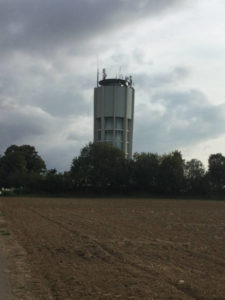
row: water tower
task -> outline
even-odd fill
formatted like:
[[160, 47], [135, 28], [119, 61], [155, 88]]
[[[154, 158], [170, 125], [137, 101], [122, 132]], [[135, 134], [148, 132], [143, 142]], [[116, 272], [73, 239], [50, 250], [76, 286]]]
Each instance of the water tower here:
[[131, 76], [123, 78], [112, 78], [108, 79], [104, 68], [103, 70], [103, 78], [99, 81], [97, 75], [97, 86], [94, 90], [94, 142], [107, 142], [123, 151], [124, 151], [126, 158], [132, 158], [133, 129], [134, 109], [134, 99], [135, 91], [132, 85], [132, 80]]

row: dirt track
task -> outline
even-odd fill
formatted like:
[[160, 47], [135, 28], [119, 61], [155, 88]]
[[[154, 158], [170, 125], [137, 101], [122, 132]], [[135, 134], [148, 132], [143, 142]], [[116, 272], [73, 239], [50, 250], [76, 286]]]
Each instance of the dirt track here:
[[[11, 267], [17, 262], [17, 280], [13, 279], [11, 284], [15, 299], [26, 299], [44, 299], [170, 299], [225, 299], [225, 202], [162, 200], [132, 199], [55, 199], [1, 198], [1, 209], [5, 215], [7, 229], [12, 233], [5, 247], [5, 255], [14, 262]], [[23, 283], [22, 288], [18, 288], [19, 275]], [[14, 256], [20, 250], [20, 255]], [[13, 286], [17, 281], [17, 287]], [[10, 261], [8, 267], [10, 269]]]

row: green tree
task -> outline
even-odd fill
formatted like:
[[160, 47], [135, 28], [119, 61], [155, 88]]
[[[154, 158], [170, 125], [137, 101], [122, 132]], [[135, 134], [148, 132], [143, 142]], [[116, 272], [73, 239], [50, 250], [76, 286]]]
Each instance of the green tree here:
[[205, 169], [203, 163], [199, 160], [195, 159], [191, 159], [191, 160], [185, 163], [185, 170], [184, 175], [185, 173], [186, 186], [187, 192], [196, 193], [202, 193], [204, 192], [205, 184]]
[[46, 169], [45, 163], [42, 159], [38, 154], [34, 146], [26, 145], [19, 146], [13, 145], [9, 147], [8, 147], [6, 151], [5, 152], [5, 156], [12, 155], [20, 155], [24, 159], [27, 172], [33, 172], [40, 173]]
[[42, 192], [52, 194], [57, 194], [61, 193], [62, 194], [68, 193], [72, 191], [72, 185], [71, 178], [69, 172], [59, 173], [58, 173], [56, 169], [49, 169], [51, 170], [46, 170], [43, 175], [37, 183], [35, 187], [36, 187], [36, 190]]
[[123, 152], [107, 143], [90, 143], [81, 150], [80, 156], [73, 159], [70, 172], [75, 185], [78, 187], [95, 189], [100, 190], [113, 189], [117, 189], [125, 184], [126, 178], [126, 174], [127, 166], [125, 157]]
[[42, 173], [46, 168], [45, 163], [42, 159], [38, 154], [33, 146], [26, 145], [20, 146], [13, 145], [8, 147], [0, 161], [0, 171], [1, 185], [5, 187], [21, 187], [19, 186], [27, 187], [31, 185]]
[[156, 192], [158, 188], [158, 184], [159, 168], [160, 158], [158, 154], [151, 153], [147, 153], [141, 152], [143, 153], [135, 153], [134, 156], [134, 181], [136, 186], [139, 190], [144, 191], [152, 192]]
[[184, 161], [182, 157], [182, 154], [178, 151], [174, 151], [161, 157], [161, 161], [159, 171], [159, 189], [162, 193], [167, 194], [178, 194], [184, 191]]
[[212, 190], [215, 192], [221, 192], [225, 190], [225, 157], [220, 153], [216, 153], [218, 154], [213, 154], [209, 156], [208, 165], [208, 169], [211, 186]]

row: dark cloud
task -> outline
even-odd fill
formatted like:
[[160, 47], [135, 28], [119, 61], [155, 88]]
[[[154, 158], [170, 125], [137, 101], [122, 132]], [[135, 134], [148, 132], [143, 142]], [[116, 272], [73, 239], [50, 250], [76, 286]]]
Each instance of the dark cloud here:
[[137, 88], [141, 88], [145, 87], [145, 89], [154, 88], [156, 88], [177, 82], [182, 80], [183, 79], [187, 78], [190, 72], [188, 68], [181, 66], [177, 66], [179, 67], [175, 67], [172, 71], [165, 73], [154, 73], [150, 75], [145, 73], [143, 73], [135, 74], [135, 86], [137, 86]]
[[173, 150], [181, 147], [193, 145], [204, 140], [210, 139], [218, 137], [224, 133], [225, 127], [224, 121], [225, 117], [225, 105], [223, 104], [215, 106], [209, 103], [204, 95], [200, 91], [194, 90], [189, 90], [184, 92], [169, 92], [157, 93], [148, 101], [150, 102], [136, 107], [135, 134], [135, 147], [137, 151], [147, 151], [152, 152], [156, 151], [165, 152], [169, 150]]
[[19, 106], [11, 101], [5, 101], [0, 107], [0, 154], [3, 154], [7, 147], [13, 144], [21, 145], [26, 144], [34, 145], [45, 161], [46, 161], [49, 168], [56, 168], [60, 171], [68, 169], [74, 156], [78, 155], [81, 145], [84, 145], [92, 139], [92, 132], [91, 127], [92, 121], [90, 118], [77, 116], [78, 117], [54, 117], [37, 107], [25, 105]]
[[42, 87], [41, 91], [34, 96], [34, 102], [40, 106], [44, 110], [54, 116], [61, 116], [68, 117], [72, 115], [75, 117], [79, 115], [90, 115], [92, 111], [92, 95], [90, 95], [90, 99], [87, 100], [83, 93], [82, 89], [74, 88], [70, 88], [66, 89], [67, 85], [63, 85], [61, 82], [57, 85], [54, 84], [46, 87]]
[[[94, 78], [92, 78], [90, 74], [80, 76], [78, 72], [72, 72], [69, 70], [58, 70], [52, 66], [52, 62], [47, 62], [49, 67], [46, 71], [46, 67], [44, 63], [34, 59], [31, 64], [22, 57], [21, 60], [25, 62], [19, 63], [16, 60], [13, 64], [9, 64], [7, 69], [6, 66], [0, 75], [0, 103], [4, 97], [11, 97], [17, 105], [27, 105], [39, 107], [44, 111], [54, 116], [67, 116], [72, 115], [76, 116], [82, 114], [90, 114], [92, 109], [92, 88], [94, 84]], [[90, 94], [89, 98], [85, 95]]]
[[24, 141], [32, 139], [32, 141], [35, 136], [37, 138], [44, 134], [48, 134], [49, 130], [52, 125], [53, 121], [51, 117], [46, 113], [37, 107], [27, 106], [19, 106], [9, 100], [9, 101], [5, 100], [0, 103], [0, 126], [1, 148], [7, 147], [11, 144], [20, 143]]
[[42, 153], [42, 157], [48, 164], [48, 168], [50, 169], [57, 168], [57, 171], [62, 171], [69, 170], [73, 159], [74, 158], [79, 154], [80, 149], [81, 145], [85, 147], [85, 143], [82, 144], [73, 142], [73, 145], [71, 142], [70, 144], [66, 143], [65, 144], [57, 145], [57, 147], [53, 147], [48, 149], [41, 150], [40, 152]]
[[137, 1], [131, 0], [85, 0], [79, 1], [69, 0], [65, 1], [57, 0], [44, 0], [35, 1], [25, 0], [15, 1], [2, 0], [0, 3], [0, 46], [1, 51], [6, 50], [21, 51], [29, 51], [29, 53], [40, 53], [47, 52], [51, 55], [52, 52], [56, 52], [65, 47], [65, 42], [75, 43], [79, 50], [79, 45], [88, 39], [92, 39], [95, 36], [101, 36], [106, 30], [119, 29], [125, 24], [136, 21], [142, 18], [162, 12], [173, 5], [180, 2], [177, 0], [141, 0]]

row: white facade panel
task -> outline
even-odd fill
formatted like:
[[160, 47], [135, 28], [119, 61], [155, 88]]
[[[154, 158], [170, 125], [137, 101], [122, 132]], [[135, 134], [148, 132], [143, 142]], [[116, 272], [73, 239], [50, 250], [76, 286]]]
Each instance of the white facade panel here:
[[95, 117], [101, 117], [102, 115], [102, 90], [100, 89], [94, 89], [96, 90], [95, 95], [95, 100], [94, 98], [95, 104], [95, 115], [96, 113]]
[[128, 88], [127, 91], [128, 96], [127, 97], [127, 118], [132, 119], [133, 102], [133, 90], [130, 88]]
[[126, 87], [115, 87], [115, 115], [120, 117], [124, 117], [125, 116], [126, 98]]
[[114, 112], [114, 100], [113, 102], [114, 94], [114, 87], [112, 86], [110, 86], [106, 88], [104, 87], [101, 88], [104, 89], [104, 115], [107, 116], [113, 116]]

